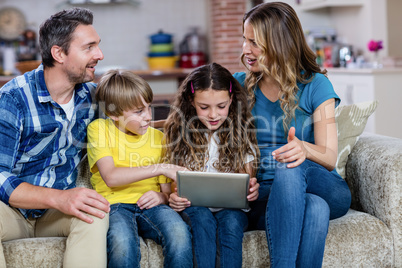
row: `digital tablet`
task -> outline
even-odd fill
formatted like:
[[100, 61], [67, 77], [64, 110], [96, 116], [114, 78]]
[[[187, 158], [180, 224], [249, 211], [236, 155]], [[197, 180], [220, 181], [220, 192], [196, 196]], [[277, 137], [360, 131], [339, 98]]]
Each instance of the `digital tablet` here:
[[177, 184], [178, 196], [187, 198], [191, 202], [192, 206], [201, 206], [215, 208], [230, 208], [247, 209], [249, 206], [247, 198], [249, 186], [249, 174], [229, 173], [214, 173], [190, 171], [177, 171]]

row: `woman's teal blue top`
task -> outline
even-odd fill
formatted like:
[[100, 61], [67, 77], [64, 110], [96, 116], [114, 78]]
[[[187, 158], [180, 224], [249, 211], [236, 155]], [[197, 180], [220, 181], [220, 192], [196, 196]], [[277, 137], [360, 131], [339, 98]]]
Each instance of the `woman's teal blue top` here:
[[[257, 85], [255, 92], [255, 97], [256, 101], [252, 111], [255, 120], [254, 122], [257, 129], [257, 138], [261, 156], [259, 170], [257, 176], [258, 181], [265, 180], [272, 180], [274, 177], [275, 167], [278, 162], [274, 160], [271, 153], [275, 150], [287, 143], [287, 133], [284, 133], [283, 122], [284, 114], [280, 106], [280, 101], [272, 102], [265, 96]], [[317, 107], [329, 99], [334, 98], [336, 107], [340, 104], [340, 99], [335, 92], [331, 83], [323, 74], [315, 73], [313, 79], [308, 84], [298, 83], [297, 85], [299, 89], [297, 95], [297, 101], [300, 109], [296, 109], [295, 114], [296, 120], [292, 120], [291, 125], [295, 127], [296, 131], [296, 137], [301, 140], [314, 144], [314, 139], [313, 114]], [[234, 77], [242, 84], [243, 88], [246, 74], [244, 72], [234, 73]], [[332, 172], [336, 173], [335, 168]]]

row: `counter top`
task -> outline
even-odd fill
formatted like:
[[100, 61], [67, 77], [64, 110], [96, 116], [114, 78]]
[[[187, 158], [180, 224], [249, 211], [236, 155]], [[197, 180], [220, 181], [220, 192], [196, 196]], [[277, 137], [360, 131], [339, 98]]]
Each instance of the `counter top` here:
[[326, 68], [329, 74], [333, 73], [342, 74], [379, 74], [402, 73], [402, 68], [390, 68], [384, 67], [386, 68]]
[[150, 70], [132, 70], [132, 72], [140, 76], [144, 79], [148, 79], [167, 78], [178, 78], [178, 79], [186, 77], [193, 69], [175, 68], [171, 68], [173, 69]]
[[[176, 79], [181, 80], [185, 78], [193, 69], [173, 68], [171, 69], [151, 70], [152, 69], [144, 70], [131, 70], [133, 73], [141, 77], [145, 80], [149, 80], [168, 79]], [[98, 81], [101, 76], [101, 74], [96, 74], [95, 79], [95, 81]]]
[[[144, 79], [145, 80], [171, 79], [176, 79], [180, 81], [181, 80], [185, 78], [193, 69], [175, 68], [171, 68], [173, 69], [150, 70], [131, 70], [133, 73], [138, 75]], [[6, 76], [1, 76], [0, 74], [0, 86], [4, 85], [6, 83], [15, 77], [16, 77], [16, 75]], [[98, 82], [101, 75], [99, 74], [95, 74], [95, 81]]]

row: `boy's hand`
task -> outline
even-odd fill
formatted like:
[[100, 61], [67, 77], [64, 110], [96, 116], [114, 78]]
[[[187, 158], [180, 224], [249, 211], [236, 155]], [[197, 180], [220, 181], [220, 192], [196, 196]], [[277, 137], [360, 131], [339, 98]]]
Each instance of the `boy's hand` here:
[[165, 204], [167, 200], [167, 196], [165, 193], [152, 191], [148, 191], [141, 196], [137, 202], [137, 204], [140, 208], [141, 209], [149, 209], [153, 207], [157, 206], [161, 204]]
[[162, 171], [164, 176], [165, 176], [172, 179], [172, 180], [176, 181], [176, 172], [179, 171], [184, 171], [189, 170], [184, 167], [172, 164], [163, 164], [162, 167], [163, 170]]
[[255, 177], [254, 177], [250, 179], [249, 186], [249, 195], [247, 197], [248, 201], [254, 201], [258, 198], [259, 194], [259, 186], [260, 186]]
[[177, 194], [177, 189], [174, 190], [176, 190], [174, 193], [170, 194], [169, 201], [169, 206], [174, 210], [178, 212], [182, 211], [186, 208], [191, 206], [191, 202], [188, 199], [180, 197]]

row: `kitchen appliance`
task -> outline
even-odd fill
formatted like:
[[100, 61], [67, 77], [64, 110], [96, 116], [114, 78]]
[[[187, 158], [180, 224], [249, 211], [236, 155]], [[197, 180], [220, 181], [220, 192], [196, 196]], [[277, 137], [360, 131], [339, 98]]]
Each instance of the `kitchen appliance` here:
[[179, 66], [182, 68], [193, 68], [198, 67], [203, 65], [207, 62], [205, 51], [205, 38], [201, 35], [200, 35], [197, 27], [193, 27], [190, 31], [184, 38], [180, 44], [180, 55]]
[[306, 39], [309, 46], [317, 56], [316, 61], [319, 65], [325, 68], [332, 67], [339, 67], [339, 48], [340, 44], [338, 43], [335, 29], [326, 27], [314, 27], [306, 30]]
[[339, 61], [340, 67], [345, 67], [352, 62], [353, 62], [353, 50], [352, 46], [348, 45], [344, 45], [340, 47], [339, 52]]

